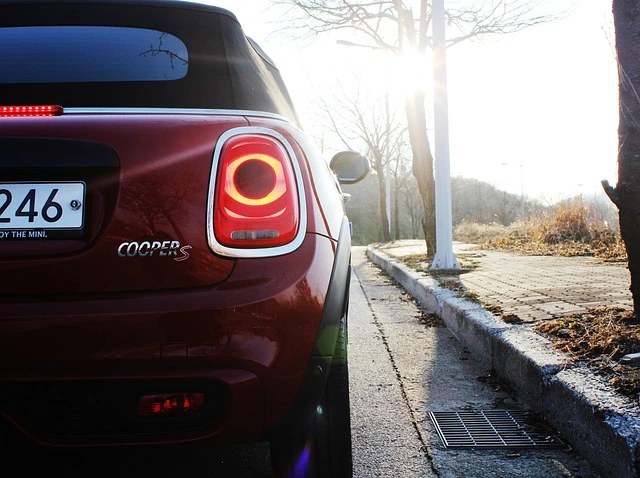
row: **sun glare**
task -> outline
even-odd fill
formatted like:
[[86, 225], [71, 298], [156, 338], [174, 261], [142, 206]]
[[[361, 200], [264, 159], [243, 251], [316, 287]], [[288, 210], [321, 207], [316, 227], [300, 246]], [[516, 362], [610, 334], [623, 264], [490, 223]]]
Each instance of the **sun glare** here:
[[421, 53], [414, 49], [409, 49], [393, 59], [392, 67], [393, 77], [392, 84], [405, 95], [411, 93], [417, 89], [430, 89], [432, 82], [431, 74], [432, 70], [432, 59], [430, 54], [426, 53]]
[[355, 64], [364, 74], [359, 80], [365, 83], [375, 91], [384, 92], [400, 101], [404, 101], [404, 97], [411, 94], [417, 89], [430, 90], [433, 84], [432, 71], [432, 59], [430, 51], [422, 54], [415, 50], [408, 50], [399, 55], [389, 51], [360, 48], [355, 59], [353, 51], [341, 52], [344, 56], [344, 64], [353, 69]]

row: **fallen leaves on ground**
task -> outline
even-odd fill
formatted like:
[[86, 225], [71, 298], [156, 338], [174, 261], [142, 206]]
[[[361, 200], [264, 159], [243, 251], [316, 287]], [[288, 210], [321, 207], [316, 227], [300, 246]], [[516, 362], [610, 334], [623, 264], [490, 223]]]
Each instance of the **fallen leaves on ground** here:
[[426, 312], [421, 310], [420, 315], [416, 317], [427, 327], [429, 328], [433, 327], [437, 328], [442, 327], [446, 327], [445, 323], [442, 320], [437, 314], [431, 313]]
[[617, 392], [636, 399], [640, 391], [640, 369], [620, 363], [620, 359], [627, 354], [640, 352], [640, 323], [629, 310], [616, 307], [598, 307], [590, 309], [587, 313], [574, 316], [558, 318], [550, 321], [545, 321], [534, 326], [534, 330], [548, 337], [557, 349], [569, 355], [573, 361], [592, 366], [602, 375]]
[[511, 324], [519, 324], [523, 323], [523, 321], [520, 317], [515, 314], [509, 313], [505, 314], [503, 314], [501, 318], [505, 322]]

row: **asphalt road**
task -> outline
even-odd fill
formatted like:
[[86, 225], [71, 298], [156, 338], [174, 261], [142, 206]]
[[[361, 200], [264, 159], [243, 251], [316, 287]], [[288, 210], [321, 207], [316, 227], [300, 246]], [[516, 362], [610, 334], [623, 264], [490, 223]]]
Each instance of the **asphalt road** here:
[[[364, 248], [354, 248], [352, 258], [353, 267], [349, 325], [349, 353], [354, 469], [355, 478], [381, 477], [390, 478], [437, 477], [484, 478], [499, 477], [540, 478], [573, 477], [592, 478], [597, 477], [582, 458], [567, 448], [548, 450], [541, 449], [449, 450], [444, 448], [428, 416], [428, 411], [481, 410], [520, 407], [507, 391], [491, 379], [490, 374], [444, 327], [425, 325], [418, 307], [393, 281], [366, 260]], [[195, 478], [214, 477], [252, 478], [271, 477], [268, 445], [257, 445], [214, 449], [204, 446], [187, 446], [139, 449], [61, 452], [22, 448], [0, 449], [4, 467], [16, 466], [20, 476], [77, 477]]]

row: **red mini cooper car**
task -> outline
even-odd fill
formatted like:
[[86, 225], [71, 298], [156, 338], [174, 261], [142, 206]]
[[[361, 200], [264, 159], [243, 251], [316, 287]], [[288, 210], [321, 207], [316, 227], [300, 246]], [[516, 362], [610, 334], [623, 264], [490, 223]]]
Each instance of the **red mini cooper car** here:
[[352, 152], [339, 153], [328, 164], [302, 130], [278, 71], [262, 50], [246, 36], [232, 13], [215, 7], [179, 1], [112, 0], [0, 1], [0, 418], [36, 443], [61, 447], [176, 443], [207, 439], [218, 444], [269, 440], [277, 476], [352, 476], [346, 345], [351, 239], [339, 184], [362, 180], [370, 168], [365, 156]]

